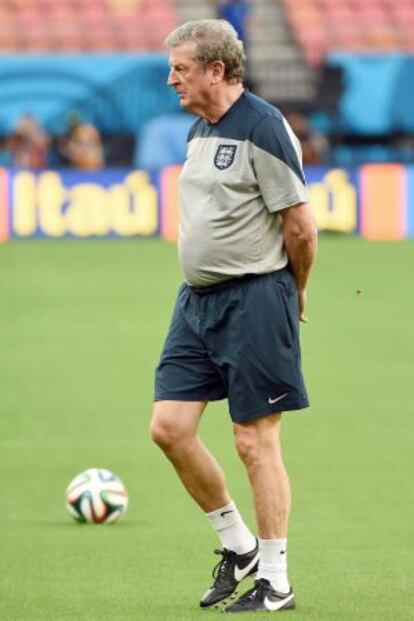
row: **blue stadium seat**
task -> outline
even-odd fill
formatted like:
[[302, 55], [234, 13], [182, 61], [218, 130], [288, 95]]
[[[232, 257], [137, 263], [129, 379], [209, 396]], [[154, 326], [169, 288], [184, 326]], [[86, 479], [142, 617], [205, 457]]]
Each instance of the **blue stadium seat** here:
[[158, 115], [180, 110], [180, 105], [177, 96], [166, 84], [168, 72], [167, 54], [149, 54], [101, 54], [49, 56], [45, 55], [0, 55], [0, 133], [9, 133], [20, 117], [30, 111], [48, 131], [58, 134], [64, 131], [68, 115], [75, 110], [82, 118], [92, 121], [106, 134], [135, 133], [148, 121]]
[[410, 133], [414, 133], [414, 57], [411, 56], [406, 58], [403, 64], [397, 81], [394, 87], [395, 97], [394, 96], [393, 108], [391, 112], [392, 116], [392, 120], [396, 130]]
[[395, 119], [392, 113], [395, 101], [399, 96], [395, 89], [402, 68], [407, 59], [403, 54], [387, 55], [353, 55], [342, 53], [330, 54], [329, 61], [331, 65], [343, 67], [344, 73], [345, 91], [341, 100], [339, 117], [340, 127], [342, 131], [364, 135], [374, 135], [387, 134], [395, 130]]

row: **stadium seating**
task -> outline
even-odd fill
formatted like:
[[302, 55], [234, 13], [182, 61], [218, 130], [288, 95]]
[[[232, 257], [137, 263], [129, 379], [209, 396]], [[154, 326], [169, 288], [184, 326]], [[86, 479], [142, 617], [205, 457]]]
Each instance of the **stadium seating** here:
[[289, 23], [308, 63], [312, 65], [319, 65], [331, 51], [393, 53], [400, 51], [409, 53], [414, 51], [414, 2], [410, 0], [340, 0], [282, 0]]
[[22, 116], [30, 111], [47, 131], [55, 135], [62, 133], [67, 125], [68, 116], [74, 112], [82, 118], [95, 124], [107, 135], [136, 134], [153, 116], [180, 111], [179, 101], [173, 90], [167, 87], [168, 63], [165, 53], [133, 54], [129, 53], [107, 54], [42, 54], [28, 54], [0, 55], [0, 134], [7, 135]]
[[340, 68], [343, 72], [345, 77], [346, 89], [340, 101], [338, 112], [338, 121], [342, 132], [361, 135], [385, 135], [395, 132], [414, 132], [414, 94], [412, 86], [414, 82], [414, 58], [403, 54], [365, 54], [361, 55], [337, 52], [329, 55], [330, 66]]
[[172, 0], [2, 0], [0, 8], [0, 53], [17, 51], [26, 52], [74, 52], [127, 50], [128, 51], [148, 51], [161, 49], [166, 35], [178, 21]]

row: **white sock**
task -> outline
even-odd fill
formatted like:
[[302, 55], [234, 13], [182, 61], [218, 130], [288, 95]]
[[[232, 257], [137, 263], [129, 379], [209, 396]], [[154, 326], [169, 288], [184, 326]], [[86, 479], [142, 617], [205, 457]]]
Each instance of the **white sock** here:
[[206, 515], [220, 539], [222, 546], [239, 554], [244, 554], [253, 550], [256, 545], [256, 539], [244, 522], [238, 510], [232, 500], [229, 504], [210, 513], [206, 513]]
[[287, 573], [287, 539], [259, 539], [259, 550], [260, 556], [257, 579], [263, 578], [268, 580], [271, 584], [273, 588], [282, 593], [287, 593], [290, 589]]

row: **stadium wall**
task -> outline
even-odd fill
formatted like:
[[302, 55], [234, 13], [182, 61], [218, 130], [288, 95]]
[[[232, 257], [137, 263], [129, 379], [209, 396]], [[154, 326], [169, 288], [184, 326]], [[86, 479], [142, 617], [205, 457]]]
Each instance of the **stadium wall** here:
[[[170, 166], [155, 172], [125, 169], [111, 169], [90, 173], [68, 170], [48, 170], [37, 172], [18, 170], [0, 169], [0, 243], [12, 239], [120, 238], [160, 236], [174, 242], [177, 237], [178, 205], [178, 182], [181, 166]], [[349, 234], [359, 234], [368, 240], [395, 240], [414, 236], [414, 167], [395, 164], [369, 164], [359, 168], [349, 169], [319, 167], [306, 169], [311, 204], [320, 230]]]

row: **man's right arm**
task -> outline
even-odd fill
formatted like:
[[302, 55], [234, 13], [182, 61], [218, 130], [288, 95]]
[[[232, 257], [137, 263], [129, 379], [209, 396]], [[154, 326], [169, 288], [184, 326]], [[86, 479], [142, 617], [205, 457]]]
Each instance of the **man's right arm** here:
[[280, 211], [282, 219], [282, 229], [285, 246], [298, 288], [300, 321], [307, 322], [308, 320], [305, 313], [307, 298], [307, 285], [316, 254], [317, 250], [317, 228], [310, 208], [307, 203], [301, 203]]

